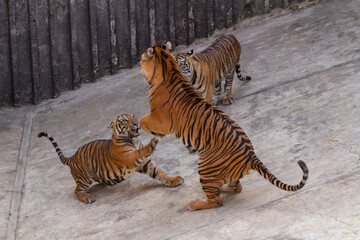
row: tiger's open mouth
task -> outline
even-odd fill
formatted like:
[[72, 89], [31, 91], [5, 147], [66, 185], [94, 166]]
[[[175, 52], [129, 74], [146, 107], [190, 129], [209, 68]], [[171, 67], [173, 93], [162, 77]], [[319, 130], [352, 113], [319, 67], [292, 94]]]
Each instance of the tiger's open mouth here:
[[133, 138], [135, 138], [139, 136], [140, 134], [138, 126], [137, 128], [133, 129], [131, 129], [130, 133], [130, 137]]

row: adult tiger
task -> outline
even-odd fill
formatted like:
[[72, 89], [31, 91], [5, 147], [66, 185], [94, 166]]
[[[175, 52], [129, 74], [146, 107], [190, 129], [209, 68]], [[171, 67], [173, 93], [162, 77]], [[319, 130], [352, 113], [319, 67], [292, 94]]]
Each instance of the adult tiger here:
[[[242, 81], [248, 81], [252, 78], [248, 76], [244, 77], [241, 75], [240, 64], [239, 60], [241, 51], [241, 46], [238, 40], [232, 35], [227, 35], [216, 38], [215, 41], [207, 48], [199, 53], [194, 53], [192, 49], [189, 53], [180, 53], [174, 54], [175, 59], [184, 77], [189, 81], [205, 100], [212, 104], [217, 105], [219, 99], [221, 94], [221, 85], [223, 80], [225, 79], [224, 88], [223, 99], [221, 99], [223, 105], [228, 105], [233, 103], [234, 99], [232, 96], [232, 86], [235, 69], [237, 74], [238, 79]], [[171, 49], [171, 45], [169, 42], [165, 44], [165, 49], [169, 51]]]
[[241, 191], [240, 179], [252, 169], [256, 171], [275, 186], [286, 191], [295, 191], [300, 189], [305, 185], [308, 175], [308, 169], [303, 161], [298, 162], [303, 172], [302, 181], [296, 185], [289, 185], [282, 182], [273, 175], [256, 156], [254, 149], [248, 137], [240, 127], [229, 117], [217, 107], [210, 104], [200, 97], [191, 84], [184, 79], [172, 55], [160, 47], [153, 47], [146, 50], [141, 57], [141, 70], [145, 81], [150, 85], [149, 94], [150, 112], [141, 118], [141, 125], [144, 130], [156, 136], [174, 135], [182, 141], [184, 145], [191, 148], [199, 153], [198, 170], [202, 187], [207, 197], [207, 201], [196, 200], [190, 202], [188, 206], [191, 210], [212, 208], [221, 206], [220, 188], [227, 183], [230, 189], [237, 192]]
[[44, 132], [39, 133], [38, 137], [47, 137], [52, 143], [62, 163], [69, 166], [73, 177], [77, 185], [75, 192], [79, 200], [87, 204], [93, 203], [96, 199], [94, 195], [87, 193], [90, 186], [93, 182], [103, 183], [112, 186], [130, 177], [135, 171], [145, 173], [153, 178], [158, 180], [166, 185], [171, 187], [180, 185], [184, 182], [181, 176], [169, 177], [150, 160], [150, 155], [154, 150], [158, 140], [154, 137], [149, 144], [138, 149], [135, 148], [134, 139], [139, 136], [139, 128], [138, 121], [132, 114], [122, 114], [113, 120], [109, 127], [112, 128], [113, 134], [111, 140], [97, 140], [86, 144], [79, 148], [77, 152], [70, 158], [65, 157], [53, 138]]

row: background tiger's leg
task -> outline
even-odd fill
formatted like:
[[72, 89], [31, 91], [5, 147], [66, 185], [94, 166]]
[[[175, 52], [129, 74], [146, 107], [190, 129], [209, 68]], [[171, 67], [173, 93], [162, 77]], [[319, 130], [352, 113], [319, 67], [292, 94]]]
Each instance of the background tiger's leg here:
[[219, 80], [214, 81], [214, 88], [213, 92], [212, 103], [213, 105], [217, 105], [218, 102], [220, 98], [221, 92], [221, 83], [222, 79], [217, 79]]
[[215, 208], [222, 206], [222, 204], [220, 196], [220, 191], [221, 183], [219, 182], [213, 182], [209, 183], [202, 183], [202, 187], [207, 197], [207, 201], [203, 201], [198, 199], [190, 202], [188, 206], [189, 210], [197, 210]]
[[81, 201], [86, 204], [90, 204], [96, 201], [95, 195], [87, 193], [88, 190], [91, 184], [91, 182], [85, 182], [79, 179], [77, 180], [75, 180], [77, 185], [76, 190], [75, 188], [75, 193], [80, 201]]
[[171, 177], [167, 176], [159, 167], [157, 167], [155, 163], [148, 157], [147, 159], [143, 161], [143, 163], [138, 166], [136, 170], [137, 172], [144, 173], [157, 180], [164, 184], [166, 186], [171, 187], [175, 187], [180, 185], [183, 184], [184, 180], [181, 176]]
[[237, 192], [237, 193], [241, 192], [242, 188], [240, 181], [235, 181], [233, 182], [232, 182], [226, 185], [222, 186], [220, 190], [224, 192]]
[[225, 79], [224, 92], [224, 98], [222, 100], [222, 104], [225, 105], [229, 105], [233, 103], [234, 102], [234, 98], [232, 96], [232, 85], [234, 76], [234, 72], [233, 70], [231, 74], [227, 74]]

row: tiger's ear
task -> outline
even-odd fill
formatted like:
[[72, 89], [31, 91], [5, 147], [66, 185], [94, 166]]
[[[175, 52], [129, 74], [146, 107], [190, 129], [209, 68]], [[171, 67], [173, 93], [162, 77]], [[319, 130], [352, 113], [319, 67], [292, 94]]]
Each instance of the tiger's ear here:
[[169, 41], [164, 44], [165, 48], [165, 50], [170, 52], [170, 51], [172, 47], [171, 42]]
[[193, 57], [194, 52], [192, 48], [187, 54], [188, 57]]
[[148, 59], [152, 57], [154, 53], [154, 48], [150, 47], [152, 48], [148, 48], [146, 52], [147, 54]]
[[108, 129], [111, 128], [115, 127], [114, 126], [114, 121], [112, 121], [108, 127]]

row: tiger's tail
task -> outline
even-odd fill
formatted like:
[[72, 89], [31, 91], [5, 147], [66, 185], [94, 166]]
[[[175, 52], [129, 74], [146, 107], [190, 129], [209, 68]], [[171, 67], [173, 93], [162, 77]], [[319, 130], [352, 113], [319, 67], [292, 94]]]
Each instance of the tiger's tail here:
[[300, 183], [296, 185], [289, 185], [284, 183], [275, 177], [255, 155], [252, 156], [251, 166], [254, 170], [258, 171], [260, 175], [261, 175], [267, 180], [274, 185], [279, 188], [286, 191], [296, 191], [302, 188], [305, 184], [307, 180], [308, 176], [308, 169], [306, 165], [303, 161], [298, 161], [298, 163], [303, 172], [303, 177]]
[[237, 76], [240, 81], [250, 81], [251, 79], [251, 77], [249, 76], [242, 76], [240, 67], [240, 63], [239, 62], [236, 66], [236, 72]]
[[66, 165], [69, 165], [70, 161], [70, 158], [65, 157], [62, 152], [58, 145], [51, 136], [44, 132], [40, 132], [38, 135], [39, 139], [41, 137], [47, 137], [50, 141], [55, 149], [62, 163]]

